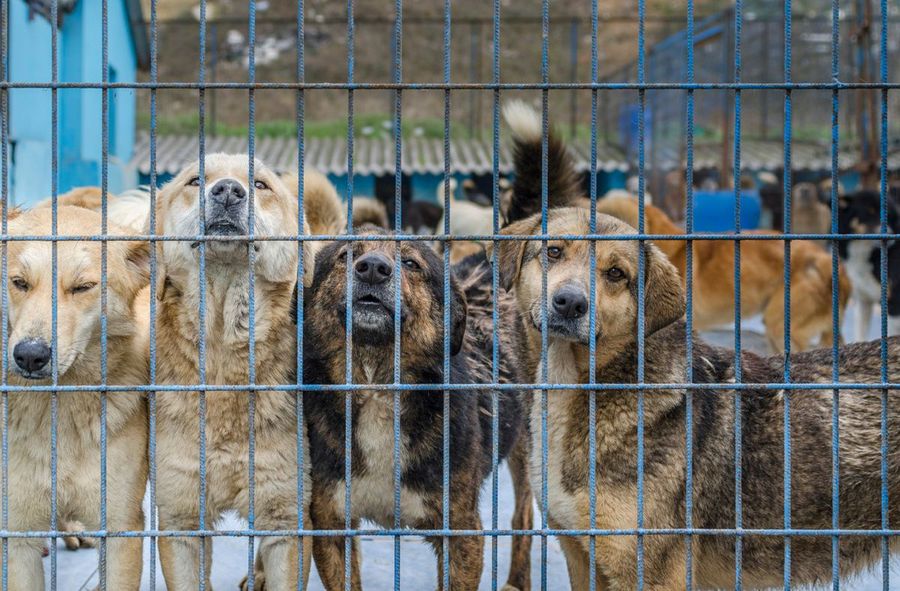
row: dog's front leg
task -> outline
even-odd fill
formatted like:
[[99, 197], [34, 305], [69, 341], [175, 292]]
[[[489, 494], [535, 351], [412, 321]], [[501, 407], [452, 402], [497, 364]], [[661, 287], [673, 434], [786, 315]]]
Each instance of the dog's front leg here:
[[[8, 543], [8, 591], [44, 591], [44, 574], [42, 560], [42, 552], [44, 548], [45, 540], [37, 538], [11, 538], [6, 542], [0, 541], [0, 550], [3, 549], [4, 544]], [[55, 544], [55, 538], [50, 542]]]
[[[474, 536], [454, 536], [449, 538], [450, 591], [473, 591], [478, 589], [483, 569], [484, 551], [484, 538], [479, 535]], [[482, 529], [482, 524], [476, 507], [453, 505], [451, 509], [451, 529], [468, 529], [477, 530]], [[438, 561], [438, 589], [443, 591], [443, 547], [442, 538], [436, 537], [428, 539], [435, 550]], [[440, 523], [436, 523], [436, 527], [441, 528]]]
[[[307, 587], [312, 555], [312, 537], [300, 537], [301, 543], [294, 537], [270, 536], [261, 539], [256, 561], [253, 587], [255, 591], [292, 591], [298, 587], [298, 564], [302, 558], [302, 574], [303, 588]], [[271, 524], [259, 523], [263, 529], [294, 529], [296, 522], [285, 521]], [[248, 582], [246, 578], [241, 585], [242, 591], [250, 591]], [[312, 523], [307, 519], [304, 524], [305, 529], [312, 529]], [[302, 547], [302, 557], [297, 555]]]
[[[345, 538], [341, 536], [316, 536], [313, 540], [313, 553], [317, 570], [324, 587], [329, 591], [342, 591], [345, 587]], [[313, 527], [318, 530], [329, 529], [344, 529], [344, 520], [336, 506], [334, 496], [314, 483], [310, 510]], [[350, 571], [351, 569], [351, 590], [361, 591], [358, 538], [353, 538], [351, 542]], [[358, 527], [358, 519], [350, 523], [353, 528]]]
[[[167, 588], [171, 591], [192, 591], [198, 589], [200, 585], [200, 552], [202, 543], [205, 550], [205, 570], [204, 574], [206, 589], [211, 590], [210, 577], [210, 572], [212, 560], [212, 547], [211, 540], [207, 538], [201, 539], [197, 537], [160, 537], [159, 542], [159, 552], [161, 565]], [[163, 530], [188, 531], [197, 528], [197, 521], [180, 520], [165, 518], [160, 510], [159, 526]]]
[[[508, 458], [508, 466], [511, 474], [515, 496], [515, 504], [511, 527], [515, 530], [530, 530], [533, 525], [533, 494], [527, 469], [528, 454], [527, 445], [527, 437], [522, 433]], [[531, 591], [531, 554], [532, 538], [528, 535], [513, 536], [510, 568], [507, 581], [503, 588], [504, 591]]]

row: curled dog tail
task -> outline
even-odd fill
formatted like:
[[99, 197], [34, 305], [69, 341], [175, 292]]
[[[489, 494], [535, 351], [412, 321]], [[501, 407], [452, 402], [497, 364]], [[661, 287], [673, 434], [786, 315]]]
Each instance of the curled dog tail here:
[[369, 197], [354, 197], [352, 206], [353, 214], [353, 224], [354, 228], [358, 228], [364, 225], [369, 224], [379, 227], [386, 230], [390, 230], [391, 228], [386, 208], [384, 204], [375, 198]]
[[[542, 179], [542, 143], [543, 129], [541, 114], [522, 101], [511, 101], [504, 106], [503, 115], [512, 132], [515, 176], [509, 208], [505, 215], [507, 224], [541, 211]], [[553, 129], [549, 127], [547, 142], [547, 174], [548, 204], [550, 208], [572, 205], [581, 194], [578, 175], [575, 170], [573, 160], [566, 146]]]
[[[334, 235], [342, 233], [345, 229], [346, 223], [344, 208], [335, 188], [324, 174], [307, 167], [304, 172], [304, 215], [312, 235]], [[293, 173], [286, 173], [282, 175], [282, 179], [293, 192], [297, 187], [297, 176]]]

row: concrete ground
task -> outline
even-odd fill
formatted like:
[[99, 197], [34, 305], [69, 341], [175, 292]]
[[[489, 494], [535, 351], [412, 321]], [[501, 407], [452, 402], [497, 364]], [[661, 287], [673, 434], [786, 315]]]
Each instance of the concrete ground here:
[[[401, 539], [401, 590], [428, 590], [436, 588], [437, 576], [436, 562], [429, 546], [419, 538]], [[247, 540], [215, 538], [213, 553], [212, 584], [219, 591], [237, 588], [247, 569]], [[393, 589], [393, 542], [391, 538], [370, 537], [362, 540], [362, 573], [366, 588], [372, 590]], [[66, 551], [60, 543], [58, 555], [58, 588], [62, 591], [79, 591], [97, 586], [97, 554], [95, 550]], [[569, 588], [564, 558], [557, 541], [550, 537], [547, 541], [546, 588], [552, 590]], [[511, 482], [505, 466], [500, 473], [498, 509], [498, 522], [501, 528], [509, 527], [513, 503]], [[762, 324], [758, 318], [752, 318], [742, 324], [742, 342], [745, 349], [768, 352]], [[879, 564], [877, 569], [846, 582], [841, 588], [857, 590], [883, 589]], [[503, 585], [509, 562], [510, 538], [498, 538], [498, 589]], [[155, 567], [155, 587], [150, 586], [149, 545], [145, 544], [145, 568], [142, 590], [164, 590], [165, 586], [158, 563]], [[532, 553], [532, 578], [535, 589], [541, 589], [541, 542], [536, 538]], [[733, 335], [729, 327], [703, 334], [710, 342], [729, 347], [733, 345]], [[490, 494], [491, 486], [489, 480], [481, 492], [481, 517], [485, 524], [490, 524], [492, 512]], [[491, 590], [490, 540], [486, 541], [485, 568], [480, 589]], [[889, 590], [900, 591], [900, 564], [895, 560], [891, 565]], [[855, 311], [851, 305], [842, 326], [849, 337], [855, 324]], [[246, 526], [234, 517], [228, 517], [219, 525], [221, 529], [236, 529]], [[314, 568], [309, 587], [312, 591], [323, 589]], [[876, 318], [871, 324], [869, 338], [878, 338], [880, 326]], [[49, 571], [49, 559], [45, 559], [45, 570]]]

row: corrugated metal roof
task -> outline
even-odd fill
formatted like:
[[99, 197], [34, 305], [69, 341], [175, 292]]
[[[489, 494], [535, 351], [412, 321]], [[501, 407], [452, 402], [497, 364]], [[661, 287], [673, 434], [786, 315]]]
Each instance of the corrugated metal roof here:
[[[746, 170], [778, 170], [783, 168], [784, 162], [783, 144], [781, 140], [769, 140], [741, 139], [741, 169]], [[791, 154], [792, 168], [796, 170], [826, 170], [831, 168], [831, 158], [830, 145], [826, 144], [793, 141], [791, 145]], [[694, 169], [717, 168], [722, 166], [723, 147], [721, 142], [697, 142], [694, 149]], [[668, 169], [679, 168], [682, 155], [665, 146], [659, 156], [663, 168]], [[842, 150], [839, 155], [841, 168], [846, 168], [855, 164], [858, 152], [854, 151]], [[729, 162], [734, 158], [734, 148], [733, 143], [727, 147]]]
[[[392, 139], [357, 138], [354, 142], [354, 170], [356, 174], [381, 176], [394, 173], [395, 147]], [[444, 169], [443, 156], [443, 141], [439, 139], [409, 138], [403, 140], [401, 156], [402, 168], [406, 174], [442, 174]], [[490, 174], [493, 169], [492, 141], [479, 139], [452, 139], [450, 147], [451, 171], [464, 174]], [[156, 139], [157, 173], [174, 175], [185, 165], [197, 159], [199, 152], [199, 139], [193, 135], [158, 135]], [[338, 175], [345, 174], [347, 169], [347, 146], [344, 138], [309, 138], [304, 144], [305, 164], [322, 172]], [[255, 140], [255, 150], [257, 157], [275, 170], [290, 170], [296, 167], [298, 149], [295, 139], [266, 137]], [[206, 136], [205, 141], [205, 153], [221, 152], [242, 153], [248, 150], [248, 138], [237, 136]], [[628, 164], [621, 150], [606, 144], [598, 144], [598, 169], [607, 172], [628, 170]], [[149, 175], [151, 166], [149, 134], [143, 133], [137, 139], [132, 165], [142, 174]], [[583, 171], [590, 169], [590, 147], [576, 142], [572, 147], [578, 170]], [[505, 143], [500, 150], [500, 171], [506, 175], [512, 171], [511, 151]]]

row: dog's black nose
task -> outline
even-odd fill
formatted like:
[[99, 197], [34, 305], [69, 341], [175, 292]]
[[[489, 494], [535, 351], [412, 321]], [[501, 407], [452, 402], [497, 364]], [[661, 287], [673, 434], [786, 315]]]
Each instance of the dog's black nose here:
[[34, 372], [39, 370], [46, 366], [49, 362], [51, 357], [51, 349], [43, 340], [37, 339], [30, 339], [18, 342], [15, 346], [13, 352], [14, 359], [17, 365], [23, 370], [29, 372]]
[[246, 191], [238, 181], [231, 179], [223, 179], [216, 182], [210, 190], [210, 197], [214, 202], [227, 208], [231, 205], [238, 203], [246, 199], [247, 195]]
[[383, 283], [391, 277], [393, 269], [392, 262], [387, 256], [377, 252], [370, 252], [357, 259], [355, 263], [355, 274], [358, 281], [372, 285]]
[[588, 306], [587, 299], [581, 289], [573, 286], [563, 286], [557, 291], [553, 297], [553, 310], [567, 320], [573, 320], [581, 317], [587, 312]]

